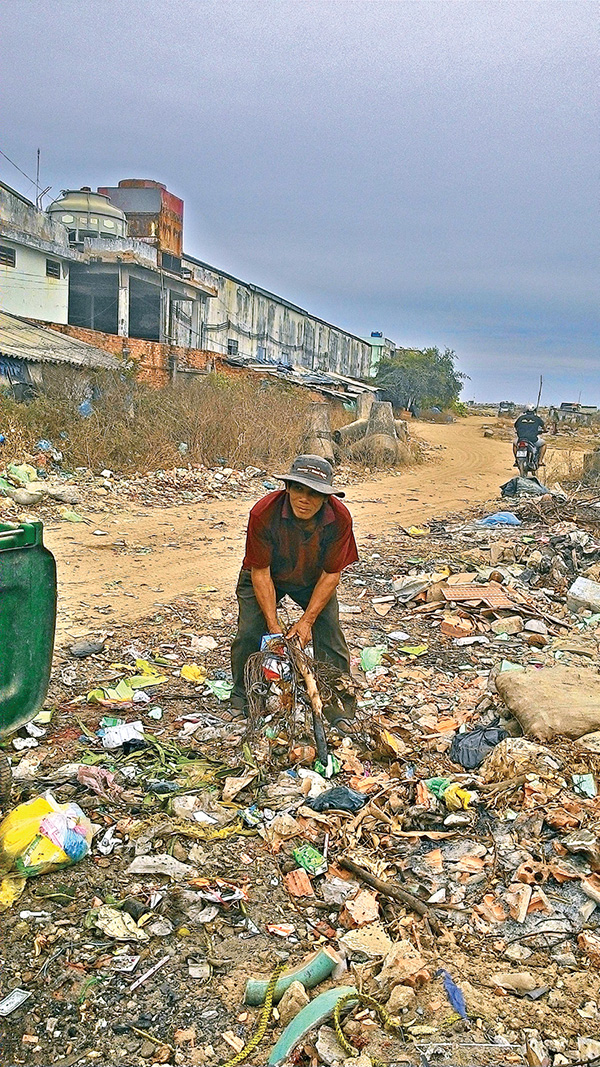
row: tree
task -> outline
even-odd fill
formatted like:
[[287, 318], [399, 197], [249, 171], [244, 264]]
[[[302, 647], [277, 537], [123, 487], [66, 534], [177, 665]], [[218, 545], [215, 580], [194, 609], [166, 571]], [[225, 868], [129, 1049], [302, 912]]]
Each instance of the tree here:
[[442, 353], [436, 346], [422, 350], [406, 349], [396, 349], [393, 357], [381, 361], [374, 383], [383, 390], [385, 398], [391, 401], [395, 406], [410, 409], [436, 406], [447, 408], [458, 399], [467, 375], [457, 370], [455, 364], [457, 357], [455, 352], [447, 347]]

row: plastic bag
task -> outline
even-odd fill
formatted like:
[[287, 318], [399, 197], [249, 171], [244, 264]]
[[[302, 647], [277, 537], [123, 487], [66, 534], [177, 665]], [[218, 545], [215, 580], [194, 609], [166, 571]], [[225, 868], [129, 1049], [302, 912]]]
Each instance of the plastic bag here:
[[521, 521], [517, 516], [510, 512], [499, 512], [476, 521], [476, 525], [486, 527], [509, 526], [521, 526]]
[[42, 796], [20, 805], [7, 815], [0, 825], [0, 865], [4, 872], [13, 871], [24, 877], [36, 876], [66, 867], [86, 857], [90, 852], [92, 837], [92, 824], [77, 804], [59, 805], [48, 791]]
[[532, 496], [538, 496], [550, 494], [551, 490], [546, 487], [535, 477], [527, 478], [519, 477], [515, 476], [501, 486], [501, 492], [503, 497], [515, 497], [522, 493]]
[[509, 736], [506, 730], [497, 726], [499, 719], [496, 718], [489, 726], [479, 726], [472, 730], [462, 734], [455, 734], [449, 752], [449, 756], [452, 761], [459, 764], [468, 770], [472, 770], [480, 766], [485, 758], [501, 741]]
[[337, 786], [322, 793], [315, 799], [307, 801], [306, 806], [318, 812], [325, 812], [331, 810], [342, 810], [352, 812], [358, 812], [368, 801], [368, 796], [362, 794], [347, 786]]
[[376, 646], [369, 646], [362, 649], [360, 656], [360, 663], [361, 669], [365, 672], [369, 672], [382, 663], [382, 656], [387, 650], [387, 645], [378, 645]]

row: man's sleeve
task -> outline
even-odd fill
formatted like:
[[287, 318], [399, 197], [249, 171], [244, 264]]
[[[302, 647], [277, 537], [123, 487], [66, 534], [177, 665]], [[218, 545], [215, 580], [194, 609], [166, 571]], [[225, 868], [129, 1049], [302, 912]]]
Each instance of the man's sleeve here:
[[251, 511], [249, 518], [246, 540], [246, 551], [243, 566], [246, 570], [254, 567], [263, 569], [271, 565], [272, 559], [272, 543], [268, 531], [268, 525]]
[[336, 523], [335, 535], [327, 547], [323, 563], [323, 570], [327, 573], [338, 573], [359, 559], [350, 516], [348, 518], [344, 517]]

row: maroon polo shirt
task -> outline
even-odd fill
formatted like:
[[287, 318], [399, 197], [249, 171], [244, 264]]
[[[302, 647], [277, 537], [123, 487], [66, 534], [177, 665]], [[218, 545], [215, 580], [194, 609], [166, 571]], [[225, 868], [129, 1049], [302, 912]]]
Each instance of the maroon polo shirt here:
[[243, 569], [270, 567], [272, 578], [277, 587], [284, 590], [301, 589], [315, 585], [322, 572], [337, 573], [359, 559], [352, 527], [352, 519], [349, 511], [337, 497], [330, 496], [315, 517], [315, 527], [307, 530], [303, 523], [295, 519], [286, 491], [280, 490], [268, 494], [256, 503], [250, 512]]

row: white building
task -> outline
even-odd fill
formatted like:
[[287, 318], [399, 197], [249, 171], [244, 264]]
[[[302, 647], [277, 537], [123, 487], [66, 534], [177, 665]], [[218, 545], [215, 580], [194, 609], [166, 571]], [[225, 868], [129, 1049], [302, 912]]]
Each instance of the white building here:
[[55, 222], [44, 212], [36, 208], [34, 204], [0, 181], [0, 310], [12, 314], [63, 324], [68, 322], [69, 278], [70, 263], [82, 259], [80, 253], [70, 247], [66, 227]]
[[183, 252], [183, 202], [157, 181], [127, 178], [112, 188], [67, 190], [44, 212], [0, 182], [0, 309], [11, 314], [113, 334], [245, 358], [272, 365], [280, 364], [363, 379], [373, 374], [377, 344], [332, 324], [289, 301], [254, 284], [242, 280]]
[[216, 290], [216, 297], [209, 302], [203, 336], [197, 346], [223, 355], [244, 356], [260, 361], [293, 365], [313, 370], [336, 372], [358, 378], [368, 377], [371, 371], [372, 349], [368, 341], [331, 324], [283, 298], [207, 264], [185, 253], [181, 263], [192, 272], [194, 277]]

